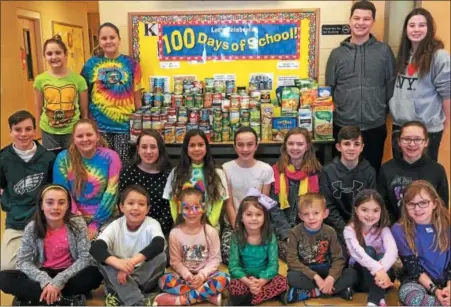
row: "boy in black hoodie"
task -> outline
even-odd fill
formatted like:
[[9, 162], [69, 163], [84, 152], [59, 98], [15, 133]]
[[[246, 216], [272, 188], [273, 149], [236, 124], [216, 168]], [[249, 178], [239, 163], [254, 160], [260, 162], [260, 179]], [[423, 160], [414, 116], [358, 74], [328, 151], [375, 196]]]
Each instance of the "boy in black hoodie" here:
[[320, 193], [325, 197], [329, 211], [329, 215], [326, 219], [325, 222], [336, 230], [339, 239], [344, 247], [343, 229], [351, 218], [353, 207], [353, 202], [358, 192], [363, 189], [376, 188], [376, 174], [374, 169], [367, 160], [359, 158], [364, 146], [360, 129], [358, 126], [346, 126], [340, 129], [336, 146], [337, 150], [341, 153], [341, 158], [335, 157], [333, 161], [324, 166], [320, 175]]
[[15, 113], [8, 118], [10, 134], [14, 142], [7, 146], [0, 151], [0, 187], [3, 191], [1, 197], [1, 209], [6, 212], [6, 227], [1, 244], [1, 270], [14, 269], [16, 256], [25, 227], [35, 211], [37, 194], [45, 184], [52, 182], [52, 172], [55, 155], [47, 150], [37, 142], [34, 139], [36, 131], [36, 122], [34, 116], [27, 111], [22, 110]]

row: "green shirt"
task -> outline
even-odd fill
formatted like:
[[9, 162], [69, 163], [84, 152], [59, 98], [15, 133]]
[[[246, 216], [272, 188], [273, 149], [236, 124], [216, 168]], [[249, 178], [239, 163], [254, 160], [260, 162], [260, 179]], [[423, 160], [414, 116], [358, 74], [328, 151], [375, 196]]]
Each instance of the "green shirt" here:
[[73, 127], [75, 123], [80, 117], [79, 99], [80, 93], [87, 90], [87, 85], [85, 79], [80, 75], [70, 71], [65, 77], [56, 77], [47, 72], [45, 72], [35, 77], [34, 88], [42, 93], [43, 99], [43, 107], [39, 125], [42, 130], [50, 134], [55, 134], [59, 135], [72, 133]]
[[248, 243], [242, 248], [239, 246], [236, 235], [235, 233], [232, 237], [231, 241], [229, 257], [229, 271], [232, 278], [239, 279], [243, 277], [252, 276], [265, 279], [271, 279], [277, 275], [279, 269], [277, 240], [275, 235], [273, 233], [269, 243], [258, 245], [252, 245]]

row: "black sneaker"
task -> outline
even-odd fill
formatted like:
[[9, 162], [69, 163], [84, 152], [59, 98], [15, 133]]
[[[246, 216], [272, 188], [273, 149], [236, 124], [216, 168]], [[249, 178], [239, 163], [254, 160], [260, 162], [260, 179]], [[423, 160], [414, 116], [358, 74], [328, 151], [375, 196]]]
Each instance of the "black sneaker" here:
[[66, 296], [61, 296], [57, 303], [58, 306], [86, 306], [87, 304], [86, 300], [86, 296], [82, 294], [78, 294], [80, 295]]
[[351, 287], [349, 287], [339, 293], [339, 296], [342, 298], [346, 300], [351, 300], [353, 299], [353, 295], [354, 291], [353, 290]]

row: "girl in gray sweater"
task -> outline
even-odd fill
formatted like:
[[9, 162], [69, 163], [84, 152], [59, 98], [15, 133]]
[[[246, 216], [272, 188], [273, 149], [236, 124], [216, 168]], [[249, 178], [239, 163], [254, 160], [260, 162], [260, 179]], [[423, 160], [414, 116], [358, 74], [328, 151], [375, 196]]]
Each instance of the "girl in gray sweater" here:
[[38, 197], [35, 215], [26, 227], [17, 256], [16, 270], [6, 270], [0, 272], [0, 290], [15, 296], [14, 305], [40, 305], [44, 304], [69, 305], [86, 305], [86, 294], [100, 285], [102, 278], [96, 267], [92, 266], [93, 262], [89, 254], [90, 244], [87, 235], [87, 226], [82, 218], [71, 215], [71, 200], [69, 192], [60, 185], [51, 184], [44, 187]]

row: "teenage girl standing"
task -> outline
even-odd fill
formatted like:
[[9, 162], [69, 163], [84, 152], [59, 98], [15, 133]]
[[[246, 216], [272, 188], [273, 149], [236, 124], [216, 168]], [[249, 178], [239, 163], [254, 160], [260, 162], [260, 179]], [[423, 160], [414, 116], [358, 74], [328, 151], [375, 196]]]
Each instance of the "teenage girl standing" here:
[[86, 80], [88, 85], [89, 99], [89, 109], [90, 115], [97, 123], [98, 127], [109, 144], [110, 148], [116, 151], [119, 155], [123, 163], [128, 161], [129, 157], [130, 147], [129, 143], [130, 137], [130, 129], [129, 120], [132, 113], [141, 107], [141, 68], [139, 63], [131, 57], [119, 53], [120, 39], [119, 29], [113, 23], [105, 23], [100, 26], [98, 34], [103, 55], [91, 57], [85, 64], [82, 71], [82, 75]]

